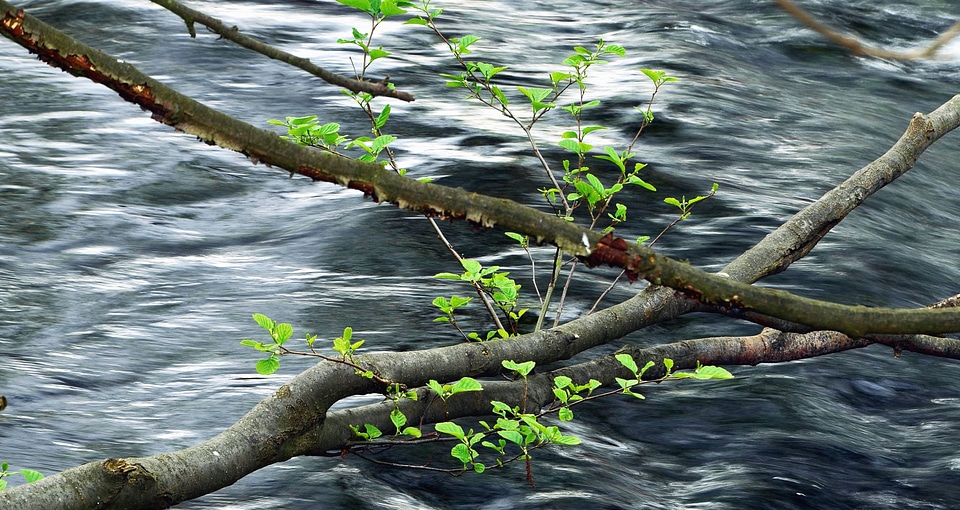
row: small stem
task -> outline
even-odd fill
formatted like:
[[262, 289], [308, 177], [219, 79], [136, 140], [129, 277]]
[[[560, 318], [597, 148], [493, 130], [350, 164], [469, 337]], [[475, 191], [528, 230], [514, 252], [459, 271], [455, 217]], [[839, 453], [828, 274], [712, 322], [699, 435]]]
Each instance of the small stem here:
[[544, 318], [547, 313], [550, 301], [556, 282], [558, 278], [561, 265], [562, 252], [558, 249], [555, 251], [554, 262], [554, 269], [541, 307], [540, 312], [534, 332], [537, 332], [541, 330]]

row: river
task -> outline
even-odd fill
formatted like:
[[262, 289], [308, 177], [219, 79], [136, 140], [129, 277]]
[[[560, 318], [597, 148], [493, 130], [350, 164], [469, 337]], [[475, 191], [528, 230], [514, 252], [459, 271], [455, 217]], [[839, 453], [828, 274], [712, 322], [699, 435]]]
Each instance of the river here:
[[[256, 353], [239, 345], [240, 338], [261, 338], [251, 313], [263, 313], [329, 340], [349, 324], [371, 350], [412, 350], [457, 342], [455, 331], [433, 323], [432, 297], [469, 291], [430, 277], [457, 268], [422, 218], [362, 199], [357, 192], [288, 176], [164, 127], [105, 88], [50, 68], [5, 39], [0, 45], [0, 389], [10, 404], [0, 415], [0, 460], [49, 474], [104, 457], [145, 456], [192, 446], [220, 432], [311, 361], [284, 358], [279, 375], [260, 377], [254, 371]], [[783, 365], [732, 367], [736, 380], [663, 385], [647, 390], [647, 401], [611, 399], [581, 407], [569, 429], [584, 445], [537, 454], [533, 466], [537, 488], [528, 487], [521, 467], [458, 478], [377, 466], [357, 459], [299, 458], [261, 470], [230, 487], [177, 507], [190, 509], [345, 508], [791, 508], [954, 509], [960, 497], [960, 372], [955, 362], [876, 347]], [[654, 235], [675, 216], [662, 197], [704, 194], [715, 181], [721, 189], [656, 245], [665, 253], [714, 271], [895, 142], [915, 111], [929, 112], [958, 92], [960, 43], [949, 43], [938, 58], [904, 63], [856, 57], [825, 42], [767, 1], [512, 1], [434, 2], [446, 10], [439, 23], [450, 35], [480, 35], [472, 58], [509, 66], [503, 83], [538, 86], [577, 45], [591, 46], [597, 38], [626, 47], [627, 57], [594, 69], [587, 94], [604, 102], [589, 121], [612, 128], [596, 134], [595, 143], [624, 144], [632, 135], [651, 88], [639, 67], [662, 69], [681, 79], [664, 87], [654, 108], [657, 119], [640, 140], [636, 158], [650, 164], [642, 175], [660, 191], [631, 194], [624, 236]], [[954, 133], [928, 150], [915, 169], [858, 209], [801, 262], [763, 283], [816, 298], [873, 306], [918, 307], [960, 292], [960, 192], [956, 186], [960, 147]], [[211, 106], [259, 126], [272, 118], [315, 114], [357, 136], [370, 126], [336, 88], [199, 30], [191, 40], [180, 19], [147, 1], [20, 1], [30, 13]], [[536, 204], [543, 179], [516, 128], [445, 86], [438, 73], [457, 70], [427, 30], [388, 22], [379, 30], [383, 46], [395, 54], [373, 68], [418, 97], [414, 104], [395, 103], [389, 125], [401, 161], [414, 176]], [[337, 72], [349, 73], [356, 54], [334, 41], [365, 21], [333, 1], [194, 1], [190, 6]], [[803, 3], [836, 26], [851, 27], [884, 47], [905, 48], [931, 39], [960, 17], [960, 4], [946, 1], [815, 1]], [[444, 227], [461, 253], [509, 269], [531, 296], [526, 258], [498, 231], [474, 233], [463, 223]], [[689, 338], [757, 332], [757, 326], [713, 316], [687, 316], [622, 339], [649, 345]], [[601, 270], [582, 274], [568, 302], [569, 317], [586, 311], [613, 273]], [[553, 162], [564, 156], [552, 142], [564, 124], [563, 112], [553, 112], [539, 136]], [[620, 285], [610, 299], [624, 299], [640, 287]], [[475, 331], [486, 327], [476, 311], [465, 318]], [[412, 462], [431, 451], [410, 451]]]

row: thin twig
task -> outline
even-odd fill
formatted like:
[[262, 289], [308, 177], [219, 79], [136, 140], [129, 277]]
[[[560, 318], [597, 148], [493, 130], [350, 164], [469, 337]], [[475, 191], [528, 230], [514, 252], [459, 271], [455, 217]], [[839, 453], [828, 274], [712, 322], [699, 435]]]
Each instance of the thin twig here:
[[241, 33], [236, 26], [228, 27], [220, 20], [185, 6], [175, 0], [150, 0], [154, 3], [170, 11], [183, 19], [191, 36], [195, 38], [196, 34], [193, 23], [199, 23], [207, 27], [215, 33], [244, 47], [273, 59], [278, 60], [299, 68], [331, 84], [343, 87], [355, 93], [363, 92], [376, 96], [390, 97], [409, 102], [415, 101], [413, 94], [392, 89], [388, 87], [387, 83], [356, 80], [332, 72], [311, 63], [309, 59], [296, 56]]

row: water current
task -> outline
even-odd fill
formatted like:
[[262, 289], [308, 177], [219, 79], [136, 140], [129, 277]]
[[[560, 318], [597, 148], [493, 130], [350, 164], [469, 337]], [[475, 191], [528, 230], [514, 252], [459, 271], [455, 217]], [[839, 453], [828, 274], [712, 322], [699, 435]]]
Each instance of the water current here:
[[[103, 87], [48, 67], [5, 40], [0, 48], [0, 387], [10, 404], [0, 415], [0, 460], [46, 473], [109, 457], [152, 455], [195, 445], [227, 427], [311, 361], [285, 358], [279, 375], [259, 378], [252, 368], [257, 356], [238, 341], [259, 334], [249, 315], [257, 311], [330, 339], [349, 324], [373, 350], [412, 350], [457, 342], [456, 333], [432, 322], [431, 298], [468, 290], [431, 279], [435, 272], [457, 270], [422, 218], [363, 200], [359, 193], [286, 175], [162, 126]], [[632, 135], [651, 87], [639, 68], [664, 69], [681, 80], [663, 89], [654, 108], [657, 119], [638, 144], [638, 159], [650, 164], [643, 176], [660, 190], [627, 197], [631, 222], [620, 231], [626, 237], [655, 234], [674, 217], [662, 197], [704, 193], [717, 181], [720, 192], [657, 244], [666, 253], [714, 271], [894, 143], [915, 111], [929, 112], [959, 91], [960, 43], [949, 44], [937, 59], [903, 62], [856, 57], [832, 46], [765, 0], [463, 2], [434, 2], [447, 9], [440, 24], [450, 35], [478, 34], [474, 58], [511, 66], [502, 76], [505, 85], [541, 86], [575, 45], [591, 46], [597, 38], [626, 47], [628, 56], [594, 69], [587, 94], [604, 102], [588, 121], [609, 126], [594, 142], [623, 145]], [[873, 348], [783, 365], [733, 368], [735, 380], [652, 388], [643, 402], [612, 399], [582, 407], [570, 429], [584, 445], [539, 454], [535, 460], [536, 489], [527, 486], [521, 467], [461, 478], [375, 466], [356, 459], [300, 458], [270, 467], [179, 508], [784, 508], [947, 509], [960, 502], [960, 374], [956, 362]], [[960, 148], [954, 133], [928, 150], [914, 170], [872, 198], [834, 230], [806, 259], [763, 283], [816, 298], [875, 306], [918, 307], [960, 292], [960, 194], [957, 177]], [[30, 13], [211, 106], [261, 127], [268, 119], [315, 114], [359, 136], [369, 127], [338, 89], [203, 31], [191, 40], [180, 19], [146, 1], [20, 1]], [[386, 22], [379, 41], [395, 55], [374, 68], [417, 96], [414, 104], [394, 103], [390, 126], [402, 165], [445, 184], [537, 204], [544, 179], [515, 127], [445, 86], [437, 74], [457, 69], [427, 30]], [[351, 72], [350, 51], [334, 41], [365, 21], [333, 1], [195, 1], [189, 3], [257, 37], [341, 73]], [[906, 48], [931, 39], [960, 17], [960, 4], [948, 1], [814, 1], [803, 3], [833, 25], [849, 27], [885, 47]], [[465, 224], [451, 224], [446, 232], [465, 255], [507, 268], [530, 290], [526, 260], [499, 231], [473, 233]], [[759, 327], [718, 317], [688, 316], [621, 340], [649, 345], [688, 338], [757, 332]], [[582, 274], [568, 302], [570, 317], [583, 313], [613, 275], [601, 270]], [[538, 133], [551, 161], [564, 157], [552, 142], [565, 126], [558, 111]], [[640, 288], [620, 285], [607, 302], [626, 298]], [[464, 320], [486, 328], [478, 311]]]

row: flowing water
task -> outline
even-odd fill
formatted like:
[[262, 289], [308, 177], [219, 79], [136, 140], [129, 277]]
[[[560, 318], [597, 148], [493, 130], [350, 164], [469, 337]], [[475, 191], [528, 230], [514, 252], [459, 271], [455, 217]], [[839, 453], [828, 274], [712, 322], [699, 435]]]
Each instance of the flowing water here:
[[[279, 376], [258, 377], [252, 368], [257, 355], [238, 341], [261, 334], [249, 315], [258, 311], [329, 340], [349, 324], [372, 350], [412, 350], [456, 342], [454, 332], [432, 323], [431, 298], [468, 290], [430, 278], [436, 272], [457, 270], [422, 218], [363, 200], [356, 192], [279, 173], [170, 130], [105, 88], [48, 67], [5, 40], [0, 45], [0, 387], [10, 404], [0, 415], [0, 460], [49, 473], [106, 457], [143, 456], [189, 447], [217, 434], [311, 361], [284, 358]], [[733, 368], [733, 381], [666, 385], [650, 389], [644, 402], [611, 399], [582, 407], [570, 428], [584, 445], [536, 455], [536, 489], [527, 486], [521, 467], [459, 478], [375, 466], [356, 459], [300, 458], [262, 470], [181, 508], [916, 508], [956, 508], [960, 495], [960, 372], [955, 362], [873, 348], [790, 364]], [[659, 193], [636, 193], [626, 199], [632, 222], [620, 232], [626, 237], [655, 233], [674, 218], [662, 197], [704, 193], [717, 181], [720, 191], [657, 245], [666, 253], [714, 271], [894, 143], [915, 111], [929, 112], [958, 91], [960, 43], [949, 44], [938, 59], [902, 63], [854, 57], [826, 43], [766, 0], [714, 0], [509, 2], [443, 2], [442, 26], [451, 35], [479, 34], [474, 58], [509, 66], [502, 83], [540, 86], [575, 44], [589, 46], [598, 38], [627, 47], [628, 56], [595, 69], [588, 94], [604, 101], [588, 121], [609, 126], [594, 143], [625, 144], [652, 89], [639, 67], [661, 68], [680, 78], [657, 97], [655, 124], [643, 135], [637, 151]], [[955, 133], [931, 148], [914, 170], [852, 214], [803, 261], [763, 283], [817, 298], [876, 306], [918, 307], [960, 292], [960, 192], [956, 186], [960, 148]], [[20, 2], [35, 15], [207, 104], [259, 126], [271, 118], [315, 114], [358, 136], [366, 131], [364, 118], [336, 88], [222, 40], [200, 28], [192, 40], [178, 18], [146, 1], [59, 1]], [[423, 29], [387, 22], [378, 33], [394, 57], [374, 68], [419, 98], [412, 104], [395, 103], [390, 124], [401, 161], [414, 175], [433, 177], [446, 184], [535, 203], [544, 180], [514, 126], [444, 86], [437, 73], [457, 71], [437, 41]], [[196, 1], [189, 4], [249, 33], [339, 72], [350, 73], [349, 51], [334, 42], [364, 21], [332, 1]], [[960, 4], [947, 1], [816, 1], [803, 2], [834, 25], [850, 27], [886, 47], [908, 47], [933, 37], [960, 16]], [[465, 255], [509, 268], [530, 292], [526, 260], [499, 231], [472, 233], [466, 224], [450, 224], [445, 231]], [[689, 316], [630, 336], [622, 342], [652, 344], [696, 337], [756, 332], [758, 327], [717, 317]], [[611, 271], [583, 272], [567, 307], [571, 316], [583, 313], [613, 275]], [[559, 111], [538, 131], [552, 161], [564, 157], [552, 142], [565, 125]], [[640, 287], [620, 286], [610, 299], [626, 298]], [[487, 327], [478, 311], [465, 319], [477, 330]], [[442, 452], [410, 451], [411, 460]]]

